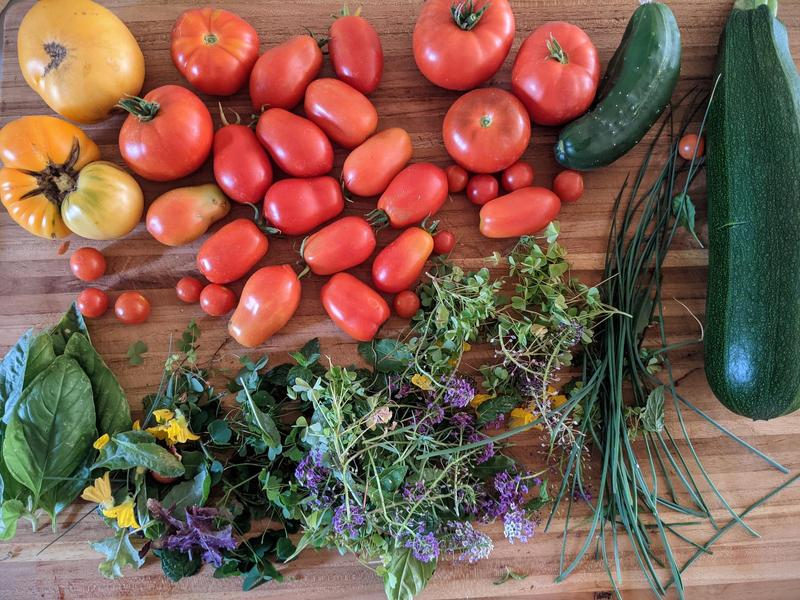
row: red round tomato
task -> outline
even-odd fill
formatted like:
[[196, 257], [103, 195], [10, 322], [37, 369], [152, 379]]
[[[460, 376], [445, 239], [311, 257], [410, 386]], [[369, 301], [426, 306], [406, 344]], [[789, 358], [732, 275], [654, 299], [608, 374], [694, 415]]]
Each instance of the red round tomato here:
[[508, 238], [534, 234], [547, 226], [559, 213], [561, 202], [558, 196], [549, 190], [539, 187], [528, 187], [519, 189], [506, 195], [497, 198], [489, 202], [482, 207], [480, 213], [480, 230], [483, 235], [489, 238]]
[[403, 128], [391, 128], [376, 134], [369, 138], [350, 153], [344, 162], [341, 178], [347, 189], [354, 194], [364, 197], [376, 196], [384, 192], [392, 180], [406, 165], [412, 157], [413, 149], [410, 136]]
[[88, 247], [84, 247], [74, 252], [69, 261], [70, 270], [75, 277], [83, 281], [93, 281], [103, 276], [106, 270], [106, 262], [102, 253], [94, 248]]
[[107, 311], [109, 303], [109, 298], [105, 292], [96, 288], [89, 287], [81, 291], [77, 297], [76, 304], [79, 311], [85, 318], [99, 318]]
[[212, 283], [204, 287], [199, 298], [201, 309], [210, 316], [217, 317], [223, 316], [231, 311], [236, 304], [236, 297], [233, 291], [224, 286]]
[[704, 156], [705, 143], [703, 137], [699, 137], [695, 134], [687, 134], [682, 137], [679, 142], [679, 155], [686, 160], [691, 161], [695, 156], [696, 151], [696, 158], [699, 159]]
[[394, 297], [393, 306], [395, 312], [400, 318], [409, 319], [415, 315], [419, 309], [421, 305], [419, 297], [416, 293], [410, 290], [403, 290]]
[[115, 303], [115, 312], [116, 318], [125, 324], [141, 324], [148, 320], [151, 310], [150, 304], [146, 297], [138, 292], [129, 291], [121, 294], [117, 299]]
[[184, 77], [198, 90], [207, 94], [226, 96], [236, 93], [246, 82], [258, 57], [259, 41], [257, 31], [239, 16], [227, 10], [210, 8], [189, 9], [178, 17], [171, 34], [171, 53], [174, 64]]
[[196, 278], [189, 276], [185, 276], [180, 279], [176, 285], [176, 296], [183, 302], [189, 304], [198, 303], [202, 290], [204, 286], [202, 282]]
[[347, 83], [363, 94], [369, 94], [377, 88], [382, 77], [384, 60], [382, 47], [378, 34], [370, 23], [360, 15], [360, 8], [354, 15], [350, 15], [346, 4], [341, 16], [336, 19], [329, 29], [328, 51], [331, 62], [338, 78]]
[[268, 108], [292, 109], [301, 101], [309, 83], [316, 78], [323, 64], [323, 56], [318, 43], [311, 35], [298, 35], [266, 51], [256, 62], [250, 75], [249, 91], [253, 108], [258, 111]]
[[520, 188], [532, 186], [535, 174], [534, 168], [528, 162], [518, 161], [503, 171], [501, 179], [503, 188], [506, 192], [510, 192]]
[[416, 283], [424, 268], [426, 262], [432, 253], [434, 242], [430, 233], [418, 227], [410, 227], [402, 232], [395, 240], [378, 253], [372, 265], [372, 275], [373, 281], [378, 289], [387, 293], [395, 293], [412, 288]]
[[521, 157], [530, 142], [531, 134], [530, 122], [526, 109], [518, 99], [508, 92], [497, 88], [482, 88], [467, 93], [455, 101], [446, 114], [443, 125], [443, 134], [445, 147], [449, 155], [463, 168], [473, 173], [495, 173], [509, 167]]
[[467, 198], [475, 205], [481, 206], [494, 199], [499, 195], [499, 187], [497, 179], [493, 175], [483, 174], [479, 174], [470, 178], [467, 187]]
[[428, 0], [423, 7], [416, 23], [413, 35], [413, 50], [416, 63], [423, 75], [435, 85], [452, 90], [465, 90], [474, 88], [485, 82], [499, 70], [512, 45], [515, 31], [515, 21], [509, 0]]
[[344, 208], [344, 199], [340, 183], [335, 179], [327, 176], [304, 179], [283, 179], [269, 188], [264, 200], [264, 214], [271, 224], [286, 235], [298, 235], [305, 234], [341, 213]]
[[253, 204], [261, 201], [273, 180], [273, 169], [268, 156], [252, 129], [243, 125], [227, 123], [215, 133], [213, 147], [213, 168], [215, 179], [227, 196], [236, 202]]
[[574, 202], [580, 199], [584, 191], [584, 184], [583, 177], [579, 172], [568, 170], [560, 172], [554, 179], [553, 184], [553, 192], [559, 197], [562, 202]]
[[552, 126], [568, 123], [587, 111], [594, 99], [600, 78], [600, 64], [596, 48], [586, 33], [577, 26], [564, 22], [548, 22], [536, 29], [522, 44], [515, 60], [512, 71], [512, 91], [525, 105], [533, 121], [538, 124]]
[[256, 135], [280, 169], [290, 176], [297, 177], [316, 177], [328, 173], [333, 168], [333, 149], [327, 136], [318, 126], [309, 120], [281, 108], [273, 108], [264, 112], [259, 118], [256, 128]]
[[197, 255], [197, 265], [200, 272], [212, 283], [221, 284], [231, 283], [241, 278], [266, 255], [268, 248], [268, 238], [252, 220], [244, 218], [239, 218], [225, 225], [207, 239], [200, 248]]
[[301, 250], [302, 258], [314, 274], [321, 275], [329, 275], [352, 268], [363, 263], [370, 257], [376, 246], [376, 239], [374, 231], [368, 222], [364, 218], [357, 216], [348, 216], [335, 221], [308, 237], [303, 243]]
[[307, 88], [304, 101], [304, 111], [307, 117], [321, 128], [332, 141], [347, 149], [352, 149], [364, 142], [377, 128], [378, 117], [377, 110], [366, 96], [345, 82], [332, 78], [322, 78], [311, 82]]
[[250, 277], [245, 285], [238, 305], [230, 320], [228, 327], [229, 334], [241, 345], [250, 348], [258, 346], [286, 325], [296, 311], [301, 297], [301, 284], [291, 265], [284, 264], [279, 266], [270, 266], [261, 268]]
[[458, 165], [450, 165], [445, 170], [448, 180], [449, 193], [461, 193], [466, 187], [469, 179], [469, 175], [465, 169]]
[[433, 237], [434, 242], [433, 253], [437, 255], [444, 255], [449, 254], [453, 250], [456, 241], [455, 236], [452, 232], [445, 230], [436, 233]]
[[377, 204], [377, 208], [388, 220], [392, 227], [398, 229], [417, 224], [438, 212], [448, 197], [448, 183], [447, 176], [441, 168], [430, 163], [416, 163], [405, 168], [394, 178], [380, 198]]
[[321, 301], [328, 315], [339, 328], [357, 341], [365, 342], [373, 339], [378, 330], [389, 317], [390, 313], [389, 307], [385, 300], [373, 289], [349, 273], [337, 273], [321, 288]]

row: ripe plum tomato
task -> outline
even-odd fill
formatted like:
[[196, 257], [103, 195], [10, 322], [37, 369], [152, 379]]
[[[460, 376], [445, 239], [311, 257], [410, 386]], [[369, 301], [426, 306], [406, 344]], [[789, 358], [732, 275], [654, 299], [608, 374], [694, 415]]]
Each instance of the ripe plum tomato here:
[[477, 206], [481, 206], [497, 197], [499, 193], [499, 187], [497, 179], [492, 175], [482, 174], [472, 176], [467, 185], [467, 196], [470, 201]]
[[178, 246], [190, 243], [204, 234], [212, 224], [227, 215], [230, 209], [230, 203], [219, 187], [213, 184], [200, 185], [173, 189], [155, 199], [148, 209], [146, 220], [147, 230], [157, 241], [169, 246]]
[[342, 170], [342, 180], [349, 191], [358, 196], [367, 197], [376, 196], [383, 193], [397, 174], [405, 167], [412, 157], [413, 149], [410, 135], [402, 128], [391, 128], [373, 135], [353, 150], [345, 160]]
[[465, 169], [458, 165], [450, 165], [445, 170], [447, 176], [449, 192], [452, 193], [459, 193], [465, 190], [469, 179], [469, 175]]
[[175, 66], [193, 87], [206, 94], [225, 96], [234, 94], [247, 82], [253, 66], [258, 58], [259, 40], [256, 30], [248, 23], [233, 12], [216, 8], [189, 9], [178, 17], [171, 34], [171, 55]]
[[441, 168], [431, 163], [415, 163], [405, 168], [394, 178], [380, 198], [377, 204], [378, 213], [387, 218], [392, 228], [398, 229], [417, 224], [438, 212], [448, 197], [448, 183], [446, 174]]
[[83, 281], [93, 281], [103, 276], [106, 270], [106, 262], [102, 253], [94, 248], [88, 247], [78, 249], [71, 255], [69, 262], [70, 269], [75, 277]]
[[309, 83], [316, 78], [323, 64], [323, 56], [318, 43], [311, 35], [297, 35], [275, 47], [271, 48], [259, 57], [250, 74], [249, 92], [253, 108], [258, 111], [268, 108], [292, 109], [302, 100]]
[[213, 153], [213, 169], [216, 182], [229, 198], [237, 202], [254, 204], [260, 202], [273, 180], [273, 170], [269, 157], [251, 128], [237, 123], [228, 124], [222, 111], [221, 112], [224, 125], [214, 134]]
[[224, 286], [212, 283], [204, 287], [201, 292], [199, 300], [201, 309], [210, 316], [217, 317], [224, 316], [232, 310], [236, 304], [236, 297], [233, 291]]
[[256, 128], [256, 135], [280, 169], [292, 177], [316, 177], [328, 173], [333, 168], [333, 148], [326, 134], [313, 122], [281, 108], [273, 108], [264, 112], [259, 118]]
[[122, 293], [117, 299], [114, 307], [116, 318], [124, 324], [141, 324], [148, 320], [151, 310], [150, 302], [140, 292], [128, 291]]
[[406, 229], [392, 242], [378, 253], [374, 260], [372, 267], [372, 276], [375, 286], [380, 290], [387, 293], [394, 293], [413, 288], [424, 268], [426, 262], [432, 253], [434, 244], [431, 234], [427, 231], [418, 227], [411, 227]]
[[301, 235], [309, 232], [318, 226], [340, 214], [344, 208], [344, 199], [341, 186], [336, 179], [327, 176], [304, 179], [283, 179], [269, 188], [264, 200], [264, 215], [272, 225], [286, 235]]
[[108, 310], [109, 300], [107, 294], [103, 291], [96, 288], [89, 287], [81, 291], [77, 297], [76, 304], [79, 311], [85, 318], [99, 318]]
[[530, 142], [531, 134], [530, 121], [526, 110], [522, 103], [510, 93], [497, 88], [481, 88], [467, 93], [455, 101], [446, 114], [443, 125], [443, 137], [446, 150], [456, 163], [471, 173], [495, 173], [509, 167], [521, 157]]
[[301, 249], [302, 258], [315, 275], [329, 275], [352, 268], [363, 263], [370, 257], [376, 246], [376, 238], [373, 228], [365, 219], [359, 216], [348, 216], [337, 220], [324, 227], [304, 240]]
[[559, 173], [555, 178], [553, 182], [553, 191], [559, 197], [562, 202], [570, 203], [579, 200], [583, 194], [584, 190], [584, 184], [583, 177], [579, 172], [567, 170]]
[[357, 341], [366, 342], [374, 338], [378, 330], [390, 316], [390, 309], [385, 300], [374, 290], [369, 286], [350, 274], [342, 272], [334, 275], [321, 289], [321, 300], [324, 308], [332, 320], [339, 328]]
[[501, 179], [503, 188], [506, 192], [510, 192], [520, 188], [532, 186], [535, 174], [534, 168], [528, 162], [518, 161], [503, 171]]
[[304, 101], [304, 111], [307, 117], [321, 128], [332, 141], [345, 148], [352, 149], [364, 142], [377, 129], [378, 113], [371, 101], [363, 94], [345, 82], [332, 78], [321, 78], [310, 83], [307, 88]]
[[226, 284], [240, 279], [266, 255], [268, 248], [268, 238], [251, 219], [239, 218], [225, 225], [208, 238], [199, 249], [196, 262], [199, 270], [211, 283]]
[[705, 146], [704, 138], [700, 137], [696, 134], [686, 134], [680, 139], [679, 146], [679, 155], [686, 160], [691, 161], [695, 155], [695, 148], [696, 150], [696, 158], [698, 159], [703, 158]]
[[419, 309], [421, 305], [419, 297], [414, 291], [408, 290], [404, 290], [397, 294], [393, 300], [393, 305], [394, 311], [400, 318], [409, 319], [413, 317]]
[[433, 236], [434, 244], [433, 253], [437, 255], [444, 255], [449, 254], [453, 250], [456, 241], [455, 236], [451, 231], [443, 230], [438, 232]]
[[204, 285], [201, 281], [196, 278], [189, 276], [185, 276], [180, 279], [176, 285], [176, 296], [183, 302], [189, 304], [193, 304], [198, 302]]
[[351, 14], [346, 4], [341, 13], [331, 25], [328, 35], [329, 40], [328, 45], [329, 56], [337, 77], [367, 96], [378, 87], [383, 73], [384, 58], [380, 39], [374, 28], [364, 17], [360, 16], [360, 7], [355, 14]]
[[418, 68], [427, 79], [436, 85], [451, 90], [467, 90], [477, 87], [489, 79], [499, 70], [512, 45], [515, 31], [515, 20], [509, 0], [428, 0], [423, 7], [417, 20], [413, 35], [413, 53]]
[[536, 29], [522, 44], [515, 60], [512, 71], [512, 91], [525, 105], [533, 122], [543, 125], [554, 126], [568, 123], [586, 112], [594, 100], [600, 77], [600, 64], [596, 48], [586, 33], [577, 26], [564, 22], [548, 22]]
[[557, 217], [561, 204], [559, 197], [549, 190], [539, 187], [528, 187], [519, 189], [506, 195], [497, 198], [489, 202], [482, 207], [480, 213], [480, 230], [483, 235], [489, 238], [507, 238], [531, 235], [545, 228], [551, 221]]

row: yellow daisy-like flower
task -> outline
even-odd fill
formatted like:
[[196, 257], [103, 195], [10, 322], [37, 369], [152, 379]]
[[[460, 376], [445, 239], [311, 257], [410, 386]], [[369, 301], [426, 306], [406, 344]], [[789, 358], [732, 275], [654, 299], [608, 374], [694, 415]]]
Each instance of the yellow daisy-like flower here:
[[157, 423], [165, 423], [174, 417], [174, 412], [168, 409], [160, 409], [153, 412], [153, 416], [156, 420]]
[[476, 394], [470, 402], [470, 406], [474, 409], [476, 409], [482, 404], [486, 401], [494, 397], [494, 395], [486, 394]]
[[430, 379], [426, 376], [419, 374], [414, 374], [411, 379], [411, 383], [420, 389], [427, 391], [433, 390], [433, 385]]
[[107, 432], [101, 436], [93, 443], [93, 447], [99, 451], [110, 441], [110, 436]]
[[469, 352], [472, 348], [471, 344], [467, 343], [469, 342], [464, 342], [463, 347], [463, 352]]
[[113, 506], [114, 500], [111, 490], [110, 479], [110, 475], [108, 471], [102, 477], [95, 479], [94, 484], [85, 488], [81, 494], [81, 498], [87, 501], [93, 502], [103, 506]]
[[136, 431], [140, 431], [141, 429], [141, 425], [139, 420], [137, 420], [133, 422], [132, 426], [132, 430]]
[[[185, 443], [191, 440], [200, 440], [199, 436], [191, 432], [189, 425], [185, 417], [180, 411], [154, 411], [155, 418], [160, 424], [154, 427], [147, 428], [147, 432], [160, 440], [166, 440], [168, 444], [173, 446], [179, 443]], [[166, 412], [171, 416], [166, 420], [162, 420]], [[162, 416], [156, 415], [155, 414], [161, 412]]]
[[136, 519], [134, 509], [134, 500], [129, 495], [121, 504], [101, 509], [103, 514], [108, 518], [116, 519], [118, 526], [124, 528], [131, 528], [138, 529], [139, 525]]
[[[536, 413], [528, 409], [519, 408], [515, 408], [510, 412], [509, 425], [512, 428], [520, 427], [532, 423], [538, 416]], [[542, 430], [543, 429], [541, 425], [538, 424], [533, 426], [534, 429]]]
[[558, 394], [552, 398], [551, 404], [555, 408], [559, 408], [568, 402], [567, 396], [562, 394]]

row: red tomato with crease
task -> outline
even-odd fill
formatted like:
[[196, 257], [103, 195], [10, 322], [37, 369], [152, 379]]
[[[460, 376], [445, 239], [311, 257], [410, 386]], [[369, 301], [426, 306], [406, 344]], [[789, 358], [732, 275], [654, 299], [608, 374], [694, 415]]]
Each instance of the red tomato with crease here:
[[360, 8], [351, 16], [346, 4], [341, 16], [337, 17], [331, 26], [328, 35], [329, 39], [328, 46], [329, 56], [337, 77], [367, 96], [378, 87], [383, 73], [384, 59], [381, 43], [378, 35], [374, 28], [364, 17], [360, 16]]
[[481, 206], [494, 199], [499, 195], [499, 187], [497, 179], [492, 175], [482, 174], [472, 176], [468, 182], [466, 194], [471, 203]]
[[501, 179], [503, 188], [506, 192], [510, 192], [520, 188], [532, 186], [535, 174], [534, 168], [528, 162], [518, 161], [503, 171]]
[[385, 214], [393, 228], [399, 229], [418, 224], [439, 211], [448, 197], [449, 187], [446, 173], [439, 167], [430, 163], [416, 163], [405, 168], [394, 178], [380, 198], [376, 207]]
[[223, 316], [230, 312], [236, 304], [236, 297], [234, 292], [227, 287], [217, 284], [212, 283], [204, 287], [200, 294], [199, 301], [201, 309], [210, 316], [217, 317]]
[[330, 139], [344, 148], [351, 149], [359, 145], [376, 131], [378, 120], [378, 113], [371, 101], [363, 94], [345, 82], [332, 78], [322, 78], [311, 82], [307, 88], [304, 101], [304, 111], [307, 117], [324, 131]]
[[273, 180], [273, 170], [269, 157], [251, 128], [238, 124], [226, 124], [215, 133], [213, 148], [213, 169], [216, 182], [229, 198], [240, 203], [256, 203], [261, 201]]
[[482, 207], [480, 213], [480, 232], [487, 238], [507, 238], [531, 235], [545, 228], [550, 222], [556, 218], [560, 210], [561, 202], [557, 195], [549, 190], [539, 187], [529, 187], [519, 189], [506, 195], [497, 198], [489, 202]]
[[317, 177], [330, 172], [333, 166], [333, 148], [327, 136], [318, 126], [309, 120], [281, 108], [274, 108], [264, 112], [259, 118], [256, 128], [256, 135], [280, 169], [290, 176], [297, 177]]
[[378, 253], [372, 265], [372, 277], [376, 287], [380, 290], [387, 293], [394, 293], [413, 288], [420, 276], [428, 259], [433, 251], [434, 243], [433, 238], [430, 233], [418, 227], [410, 227], [402, 232], [395, 240]]
[[298, 308], [301, 296], [301, 283], [292, 267], [287, 264], [264, 267], [255, 272], [247, 281], [242, 292], [239, 303], [229, 322], [228, 329], [230, 335], [241, 345], [250, 348], [260, 345], [286, 325]]
[[364, 218], [357, 216], [348, 216], [337, 220], [316, 232], [304, 240], [301, 251], [303, 259], [314, 274], [321, 275], [329, 275], [352, 268], [363, 263], [370, 257], [376, 246], [376, 238], [373, 228]]
[[249, 91], [253, 108], [257, 111], [267, 108], [293, 109], [302, 100], [308, 85], [319, 75], [323, 62], [323, 56], [318, 43], [311, 35], [298, 35], [268, 50], [258, 58], [250, 74]]
[[303, 179], [284, 179], [270, 187], [264, 199], [264, 214], [271, 224], [286, 235], [298, 235], [305, 234], [341, 213], [344, 208], [344, 199], [341, 186], [336, 179], [327, 176]]
[[469, 175], [465, 169], [458, 165], [450, 165], [445, 170], [448, 179], [449, 193], [459, 193], [465, 190], [469, 179]]
[[241, 278], [265, 256], [268, 250], [268, 238], [251, 219], [241, 218], [228, 223], [208, 238], [199, 249], [196, 260], [199, 271], [212, 283], [221, 284], [231, 283]]
[[321, 288], [321, 301], [328, 315], [337, 326], [355, 340], [363, 342], [371, 341], [375, 336], [377, 332], [390, 316], [390, 310], [386, 301], [372, 288], [349, 273], [337, 273]]
[[402, 128], [390, 128], [374, 135], [350, 152], [343, 165], [341, 178], [348, 190], [359, 196], [366, 197], [375, 196], [383, 193], [397, 174], [405, 167], [412, 157], [413, 149], [410, 135]]
[[247, 81], [254, 64], [258, 58], [259, 40], [256, 30], [243, 19], [234, 13], [223, 9], [204, 8], [187, 10], [178, 17], [171, 34], [171, 53], [174, 64], [191, 85], [203, 93], [220, 96], [227, 96], [236, 93]]
[[515, 31], [515, 20], [509, 0], [428, 0], [423, 7], [416, 23], [413, 35], [413, 51], [416, 64], [424, 76], [435, 85], [452, 90], [467, 90], [477, 87], [493, 76], [502, 65], [512, 45]]

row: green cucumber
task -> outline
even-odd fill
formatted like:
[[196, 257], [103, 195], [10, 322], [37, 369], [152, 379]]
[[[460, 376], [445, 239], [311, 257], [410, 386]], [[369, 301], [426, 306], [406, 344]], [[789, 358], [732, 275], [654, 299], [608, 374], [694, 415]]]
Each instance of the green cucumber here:
[[555, 148], [556, 160], [567, 169], [589, 170], [609, 165], [632, 149], [647, 133], [669, 103], [680, 73], [681, 49], [680, 33], [674, 15], [666, 5], [656, 2], [641, 4], [631, 17], [620, 45], [610, 61], [598, 92], [598, 100], [590, 112], [565, 127], [561, 132]]
[[707, 158], [709, 248], [709, 269], [706, 312], [705, 371], [713, 393], [729, 410], [756, 420], [767, 420], [800, 409], [800, 78], [792, 59], [786, 29], [774, 16], [775, 1], [741, 0], [735, 4], [720, 41], [717, 70], [719, 79], [709, 114], [707, 128], [708, 153]]

